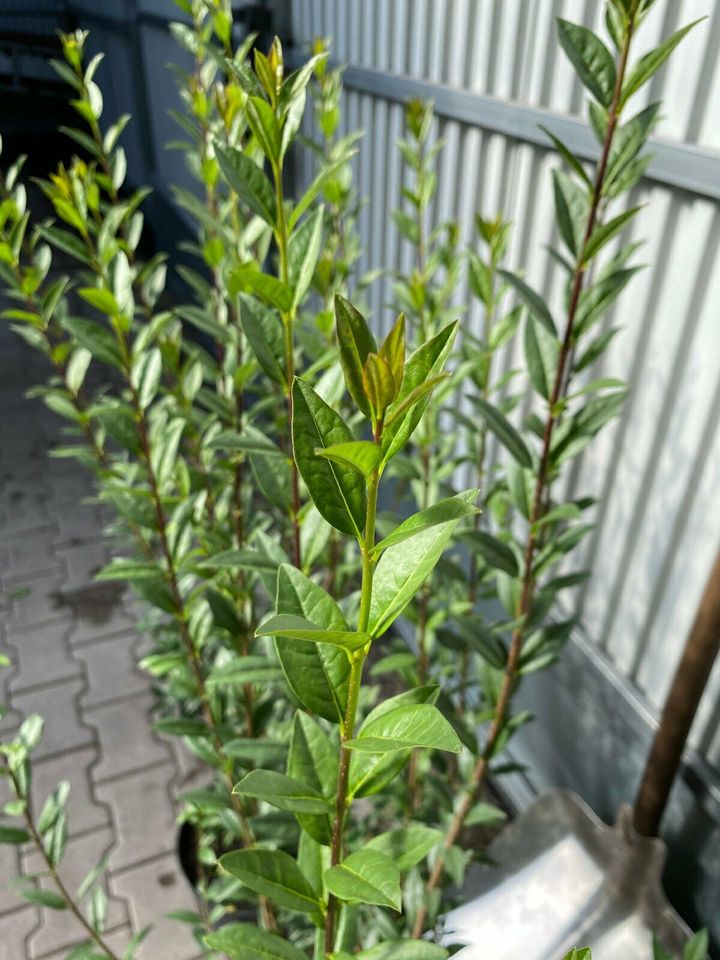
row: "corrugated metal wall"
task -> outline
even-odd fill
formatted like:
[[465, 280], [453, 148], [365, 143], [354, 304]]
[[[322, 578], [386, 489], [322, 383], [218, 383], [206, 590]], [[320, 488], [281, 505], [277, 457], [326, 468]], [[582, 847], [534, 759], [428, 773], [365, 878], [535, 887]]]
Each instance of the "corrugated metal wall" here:
[[[578, 789], [604, 816], [611, 817], [618, 803], [632, 797], [648, 742], [720, 540], [720, 173], [719, 66], [720, 2], [715, 0], [658, 0], [636, 44], [639, 53], [687, 21], [709, 15], [632, 106], [664, 100], [652, 173], [633, 200], [647, 205], [633, 224], [631, 237], [646, 240], [641, 256], [649, 265], [621, 298], [609, 321], [623, 328], [596, 374], [622, 376], [632, 389], [621, 419], [594, 444], [566, 477], [567, 491], [598, 494], [597, 528], [582, 550], [595, 575], [573, 600], [583, 622], [562, 668], [528, 683], [525, 700], [539, 715], [517, 750], [528, 763], [532, 788], [561, 783]], [[344, 129], [363, 128], [365, 135], [356, 164], [356, 185], [368, 201], [359, 220], [365, 251], [361, 269], [408, 267], [410, 254], [393, 225], [389, 212], [400, 204], [401, 161], [394, 144], [403, 131], [403, 99], [412, 94], [436, 100], [437, 134], [445, 138], [433, 219], [455, 218], [469, 237], [474, 213], [501, 213], [515, 223], [509, 264], [525, 269], [529, 280], [560, 310], [560, 278], [544, 247], [555, 240], [550, 172], [557, 159], [544, 148], [537, 124], [544, 121], [591, 157], [593, 148], [584, 125], [584, 95], [554, 37], [554, 17], [563, 16], [600, 29], [602, 2], [594, 0], [297, 0], [292, 4], [294, 41], [301, 48], [317, 35], [331, 37], [334, 59], [347, 64]], [[665, 824], [673, 849], [669, 884], [689, 919], [718, 925], [717, 894], [720, 881], [720, 667], [713, 678], [693, 733], [689, 763]], [[369, 296], [377, 325], [387, 326], [392, 283], [388, 276]], [[480, 317], [472, 310], [465, 321], [476, 325]], [[458, 292], [458, 303], [468, 302], [465, 287]], [[505, 363], [522, 362], [519, 352]]]

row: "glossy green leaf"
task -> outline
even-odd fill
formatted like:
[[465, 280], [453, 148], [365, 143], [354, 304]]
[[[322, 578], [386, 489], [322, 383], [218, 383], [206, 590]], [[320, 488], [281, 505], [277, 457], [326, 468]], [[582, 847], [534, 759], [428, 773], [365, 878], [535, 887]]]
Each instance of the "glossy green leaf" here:
[[265, 154], [271, 162], [275, 163], [279, 160], [281, 147], [281, 131], [273, 109], [267, 101], [259, 97], [250, 96], [246, 105], [247, 118], [252, 131]]
[[293, 638], [335, 646], [351, 652], [367, 645], [370, 640], [370, 634], [365, 632], [358, 632], [346, 630], [324, 629], [301, 617], [287, 614], [279, 614], [270, 617], [260, 624], [256, 631], [256, 636], [269, 636]]
[[[441, 375], [453, 345], [459, 324], [455, 321], [449, 324], [414, 352], [406, 362], [401, 389], [394, 404], [388, 410], [382, 442], [385, 463], [392, 458], [407, 442], [418, 425], [430, 399], [430, 391], [419, 392], [417, 401], [410, 406], [406, 405], [405, 401], [428, 381]], [[403, 408], [403, 414], [396, 416], [392, 415], [399, 408]]]
[[367, 478], [379, 465], [382, 458], [381, 448], [375, 443], [371, 441], [350, 441], [333, 445], [326, 448], [316, 448], [316, 454], [341, 465], [351, 468]]
[[283, 341], [282, 328], [276, 313], [247, 294], [239, 294], [241, 324], [253, 351], [262, 370], [275, 382], [281, 384], [285, 384], [285, 375], [283, 367]]
[[557, 22], [559, 41], [584, 85], [607, 108], [612, 100], [616, 79], [616, 70], [613, 56], [599, 37], [587, 28], [559, 18]]
[[705, 18], [703, 17], [678, 30], [657, 47], [639, 59], [629, 72], [623, 85], [620, 103], [621, 108], [628, 99], [650, 79], [664, 63], [671, 53], [687, 34], [691, 30]]
[[588, 221], [589, 210], [587, 190], [581, 188], [575, 179], [560, 170], [553, 170], [554, 193], [556, 213], [560, 234], [571, 253], [576, 256], [581, 249]]
[[307, 382], [296, 378], [293, 387], [293, 445], [295, 458], [301, 475], [318, 510], [331, 525], [347, 535], [361, 536], [365, 521], [366, 498], [364, 481], [353, 468], [318, 457], [316, 448], [326, 448], [353, 440], [353, 435], [338, 413], [322, 400]]
[[215, 152], [219, 165], [230, 187], [248, 207], [270, 225], [275, 225], [276, 213], [275, 199], [273, 187], [260, 167], [242, 151], [223, 146], [215, 142]]
[[336, 332], [341, 363], [348, 391], [357, 407], [370, 419], [371, 413], [370, 404], [366, 395], [363, 379], [363, 369], [369, 354], [377, 352], [377, 344], [362, 314], [344, 297], [337, 295], [335, 301]]
[[353, 903], [368, 903], [391, 908], [399, 912], [401, 907], [400, 871], [390, 858], [375, 850], [365, 848], [349, 855], [343, 862], [327, 871], [325, 875], [327, 889], [341, 901]]
[[458, 753], [462, 747], [452, 727], [435, 706], [431, 704], [413, 704], [399, 707], [363, 725], [358, 736], [345, 742], [345, 748], [368, 753], [385, 753], [415, 747], [444, 750], [449, 752]]
[[532, 457], [524, 441], [518, 432], [507, 419], [496, 407], [479, 397], [475, 402], [488, 427], [500, 442], [520, 465], [528, 468], [532, 468]]
[[262, 300], [282, 313], [286, 313], [290, 311], [293, 305], [293, 292], [290, 286], [271, 274], [265, 273], [252, 264], [243, 264], [232, 269], [229, 287], [232, 292], [240, 292], [249, 290]]
[[639, 211], [641, 207], [637, 206], [622, 213], [596, 228], [586, 244], [583, 254], [583, 260], [587, 263], [609, 242], [614, 238]]
[[629, 163], [635, 158], [646, 142], [648, 137], [657, 123], [661, 106], [660, 102], [655, 102], [646, 107], [616, 129], [612, 142], [610, 150], [604, 188], [606, 192], [615, 181], [620, 178]]
[[255, 925], [235, 923], [224, 926], [205, 937], [205, 942], [210, 949], [227, 955], [232, 960], [307, 960], [306, 954], [287, 940], [264, 930]]
[[457, 518], [424, 529], [410, 539], [398, 543], [384, 550], [376, 567], [373, 582], [369, 621], [369, 632], [374, 637], [381, 636], [414, 598], [420, 587], [427, 580], [449, 542], [457, 524]]
[[449, 952], [436, 944], [420, 940], [398, 940], [380, 943], [368, 949], [353, 955], [353, 960], [446, 960]]
[[257, 849], [234, 850], [220, 857], [220, 864], [223, 869], [259, 895], [267, 897], [279, 905], [293, 911], [311, 914], [320, 913], [320, 903], [294, 859], [282, 850]]
[[79, 344], [90, 352], [95, 359], [120, 369], [123, 364], [116, 338], [110, 330], [93, 321], [81, 317], [65, 316], [61, 321], [63, 327]]
[[325, 186], [345, 165], [355, 154], [357, 150], [349, 150], [336, 159], [322, 167], [310, 185], [294, 207], [288, 218], [288, 227], [292, 230], [303, 214], [309, 207]]
[[481, 512], [475, 503], [479, 494], [479, 489], [472, 489], [437, 502], [431, 506], [412, 515], [400, 523], [391, 533], [376, 544], [372, 551], [373, 556], [379, 556], [385, 549], [412, 538], [427, 529], [437, 525]]
[[66, 909], [67, 905], [63, 897], [53, 891], [47, 890], [40, 888], [23, 888], [19, 891], [22, 897], [32, 903], [35, 903], [48, 908], [60, 911]]
[[[341, 722], [346, 714], [350, 666], [346, 653], [341, 649], [327, 645], [280, 637], [276, 637], [276, 647], [288, 684], [299, 699], [309, 710], [335, 723]], [[283, 564], [278, 571], [276, 609], [280, 611], [302, 617], [320, 625], [324, 628], [345, 631], [349, 629], [343, 614], [335, 601], [324, 589], [291, 565]]]
[[220, 666], [213, 667], [207, 677], [206, 684], [211, 688], [220, 688], [241, 686], [247, 684], [266, 684], [270, 682], [281, 680], [285, 677], [280, 666], [266, 657], [251, 655], [238, 657]]
[[404, 872], [422, 861], [433, 848], [443, 841], [444, 834], [440, 830], [417, 823], [411, 823], [407, 826], [396, 828], [371, 839], [365, 846], [369, 849], [378, 850], [393, 860], [400, 871]]
[[153, 347], [142, 355], [132, 372], [132, 381], [137, 393], [138, 404], [144, 410], [153, 400], [157, 392], [162, 372], [162, 356], [159, 347]]
[[581, 162], [561, 140], [546, 127], [540, 123], [539, 127], [549, 138], [557, 150], [568, 165], [585, 183], [589, 187], [592, 185], [591, 180]]
[[[306, 714], [299, 711], [295, 717], [287, 765], [287, 775], [310, 786], [331, 801], [335, 794], [338, 771], [338, 752], [318, 723]], [[329, 816], [314, 816], [307, 814], [299, 814], [298, 819], [301, 826], [317, 843], [329, 845], [331, 841], [331, 821]]]
[[331, 810], [331, 805], [323, 795], [305, 784], [283, 774], [273, 771], [255, 770], [248, 773], [234, 788], [234, 793], [264, 801], [279, 809], [297, 813], [324, 814]]
[[0, 844], [6, 844], [19, 845], [27, 842], [31, 839], [28, 832], [21, 828], [0, 824]]

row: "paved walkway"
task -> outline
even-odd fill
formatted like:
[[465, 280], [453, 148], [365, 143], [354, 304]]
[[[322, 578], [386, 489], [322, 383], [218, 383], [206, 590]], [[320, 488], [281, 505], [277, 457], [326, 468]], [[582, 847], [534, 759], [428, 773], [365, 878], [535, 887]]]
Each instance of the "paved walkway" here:
[[[107, 561], [99, 507], [83, 502], [92, 492], [91, 479], [79, 464], [47, 457], [48, 448], [60, 438], [61, 423], [40, 401], [23, 398], [25, 389], [46, 379], [46, 362], [0, 321], [0, 648], [12, 658], [14, 668], [0, 673], [0, 701], [10, 708], [0, 727], [3, 732], [16, 728], [23, 716], [36, 711], [45, 717], [45, 736], [35, 756], [33, 798], [37, 809], [61, 778], [71, 782], [68, 848], [60, 872], [73, 890], [102, 855], [109, 852], [108, 944], [121, 953], [131, 934], [153, 920], [156, 924], [137, 955], [143, 960], [190, 960], [200, 952], [187, 927], [162, 916], [173, 909], [195, 909], [195, 902], [175, 858], [174, 795], [203, 774], [150, 731], [148, 715], [152, 702], [149, 680], [134, 668], [143, 642], [135, 627], [131, 596], [115, 585], [93, 583], [93, 572]], [[31, 849], [0, 846], [0, 960], [56, 960], [83, 937], [70, 912], [39, 909], [17, 897], [8, 881], [15, 876], [40, 870], [37, 855]]]

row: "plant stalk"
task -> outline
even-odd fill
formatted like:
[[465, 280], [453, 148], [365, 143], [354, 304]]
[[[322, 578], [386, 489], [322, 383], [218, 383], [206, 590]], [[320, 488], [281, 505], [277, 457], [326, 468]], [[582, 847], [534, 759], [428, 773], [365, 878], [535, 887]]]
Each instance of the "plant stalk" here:
[[[543, 435], [542, 449], [528, 526], [521, 591], [515, 614], [517, 624], [512, 634], [504, 675], [484, 749], [476, 763], [467, 789], [449, 825], [443, 844], [443, 851], [436, 860], [426, 884], [427, 894], [435, 889], [441, 881], [444, 867], [444, 854], [456, 843], [469, 813], [486, 778], [499, 736], [505, 722], [517, 677], [525, 634], [525, 626], [532, 608], [534, 585], [533, 565], [538, 541], [537, 524], [542, 512], [544, 491], [549, 477], [551, 447], [557, 416], [556, 406], [561, 395], [567, 363], [572, 349], [576, 315], [585, 276], [584, 249], [594, 229], [605, 180], [610, 152], [618, 120], [619, 106], [633, 32], [637, 1], [631, 13], [621, 53], [602, 151], [594, 179], [591, 205], [583, 241], [575, 265], [566, 319], [565, 332], [557, 364], [553, 388], [548, 404], [548, 412]], [[412, 933], [414, 939], [422, 936], [427, 916], [427, 906], [423, 903], [417, 913]]]
[[[367, 655], [367, 649], [362, 649], [352, 654], [347, 707], [344, 720], [341, 726], [339, 771], [331, 846], [331, 866], [336, 866], [343, 860], [343, 837], [348, 806], [348, 787], [351, 752], [343, 745], [353, 737], [364, 662]], [[367, 631], [369, 619], [375, 561], [370, 554], [374, 546], [378, 492], [380, 475], [376, 469], [369, 478], [365, 528], [361, 545], [362, 577], [360, 607], [358, 619], [358, 632]], [[334, 948], [337, 908], [337, 899], [331, 894], [328, 899], [324, 941], [326, 954], [332, 953]]]

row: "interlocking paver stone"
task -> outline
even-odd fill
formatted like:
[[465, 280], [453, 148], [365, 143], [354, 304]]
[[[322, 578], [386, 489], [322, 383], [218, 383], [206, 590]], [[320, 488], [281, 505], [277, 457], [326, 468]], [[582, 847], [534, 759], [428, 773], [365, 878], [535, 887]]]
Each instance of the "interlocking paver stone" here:
[[10, 604], [10, 610], [7, 621], [9, 628], [21, 629], [69, 619], [62, 609], [60, 595], [64, 578], [56, 574], [29, 579], [16, 589], [6, 591]]
[[60, 755], [36, 762], [33, 766], [33, 800], [36, 813], [40, 811], [45, 800], [61, 780], [70, 782], [70, 791], [68, 803], [68, 829], [71, 836], [103, 826], [107, 826], [110, 820], [110, 812], [108, 807], [94, 796], [92, 778], [98, 755], [95, 745], [70, 752], [64, 752]]
[[96, 728], [103, 752], [102, 756], [92, 772], [94, 783], [100, 783], [110, 777], [120, 776], [146, 766], [162, 764], [170, 758], [169, 747], [152, 732], [150, 712], [154, 701], [151, 693], [143, 692], [133, 697], [95, 708], [87, 714], [88, 720]]
[[102, 641], [84, 646], [76, 651], [76, 656], [84, 662], [88, 679], [88, 687], [83, 696], [83, 708], [86, 709], [146, 690], [148, 686], [147, 679], [135, 667], [135, 658], [134, 649], [139, 640], [135, 633], [128, 633], [117, 637], [111, 642]]
[[71, 679], [56, 682], [49, 686], [19, 693], [13, 696], [13, 704], [25, 716], [34, 713], [40, 714], [45, 720], [43, 739], [32, 755], [35, 760], [79, 747], [94, 743], [95, 735], [91, 728], [83, 724], [79, 715], [78, 698], [84, 687], [84, 679]]
[[0, 917], [0, 960], [26, 960], [24, 942], [38, 922], [38, 911], [29, 905], [25, 907], [7, 915]]
[[175, 828], [174, 813], [169, 794], [168, 786], [175, 776], [174, 766], [167, 762], [162, 764], [100, 784], [96, 788], [97, 797], [110, 806], [116, 831], [117, 847], [113, 855], [112, 866], [113, 870], [140, 863], [175, 849]]
[[17, 692], [53, 680], [59, 680], [80, 676], [83, 666], [72, 655], [67, 638], [72, 625], [67, 621], [56, 621], [45, 625], [30, 628], [20, 631], [8, 630], [5, 641], [10, 650], [10, 655], [17, 670], [17, 674], [13, 679], [13, 690]]
[[128, 900], [135, 929], [139, 929], [149, 923], [153, 923], [153, 928], [138, 952], [138, 960], [193, 960], [200, 952], [188, 927], [164, 918], [164, 914], [172, 910], [197, 910], [197, 903], [185, 878], [180, 871], [174, 855], [167, 855], [151, 862], [125, 871], [111, 878], [111, 889]]

